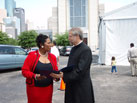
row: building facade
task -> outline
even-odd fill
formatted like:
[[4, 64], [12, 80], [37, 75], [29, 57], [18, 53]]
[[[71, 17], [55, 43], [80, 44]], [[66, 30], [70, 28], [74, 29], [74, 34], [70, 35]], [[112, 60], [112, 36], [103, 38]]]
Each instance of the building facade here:
[[82, 29], [83, 31], [85, 43], [86, 41], [87, 43], [92, 49], [96, 49], [98, 46], [98, 5], [98, 0], [58, 0], [58, 33], [63, 33], [67, 31], [73, 27], [78, 27]]
[[48, 36], [50, 39], [51, 41], [52, 39], [52, 30], [48, 30], [40, 29], [39, 30], [35, 30], [38, 34], [42, 34], [41, 33]]
[[15, 7], [16, 9], [16, 2], [13, 0], [5, 0], [5, 8], [7, 11], [7, 16], [9, 17], [13, 17], [13, 11]]
[[7, 17], [7, 13], [6, 9], [0, 9], [0, 23], [3, 23], [3, 18]]
[[[3, 19], [6, 27], [6, 33], [10, 35], [10, 37], [14, 37], [12, 38], [17, 39], [17, 36], [20, 35], [20, 19], [16, 17], [7, 17]], [[10, 30], [11, 30], [11, 31], [10, 32]]]
[[99, 16], [103, 16], [105, 12], [105, 8], [104, 4], [99, 4]]
[[32, 30], [34, 30], [34, 25], [32, 21], [31, 23], [28, 19], [26, 22], [26, 26], [25, 26], [27, 31]]
[[4, 24], [3, 19], [7, 17], [7, 13], [5, 9], [0, 9], [0, 31], [5, 32], [5, 22]]
[[6, 32], [10, 38], [16, 39], [17, 35], [16, 36], [17, 32], [17, 29], [14, 27], [6, 27], [5, 31], [6, 29]]
[[58, 26], [57, 23], [58, 25], [57, 20], [57, 7], [53, 7], [52, 10], [52, 18], [51, 16], [48, 20], [48, 29], [51, 30], [52, 30], [53, 38], [54, 36], [54, 35], [58, 33], [57, 29], [58, 31], [57, 26]]
[[70, 23], [70, 27], [80, 27], [87, 28], [88, 26], [88, 0], [69, 0], [69, 7], [70, 13], [69, 11], [70, 18], [69, 16]]
[[14, 14], [14, 16], [18, 17], [20, 20], [20, 31], [23, 32], [26, 30], [25, 23], [25, 10], [22, 8], [15, 8], [13, 12]]
[[0, 23], [0, 31], [5, 32], [6, 28], [5, 30], [5, 24], [4, 23]]

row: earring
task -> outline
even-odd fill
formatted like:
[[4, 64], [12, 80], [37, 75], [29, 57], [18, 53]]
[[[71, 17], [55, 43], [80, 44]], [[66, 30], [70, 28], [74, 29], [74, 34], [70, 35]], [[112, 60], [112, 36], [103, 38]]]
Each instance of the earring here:
[[44, 46], [41, 46], [41, 48], [44, 48]]

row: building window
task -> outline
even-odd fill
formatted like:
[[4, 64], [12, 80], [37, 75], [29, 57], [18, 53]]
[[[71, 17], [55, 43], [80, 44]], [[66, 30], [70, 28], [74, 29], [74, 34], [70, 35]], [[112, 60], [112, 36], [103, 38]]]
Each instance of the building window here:
[[69, 0], [70, 8], [70, 26], [73, 27], [86, 27], [87, 23], [87, 19], [86, 21], [87, 17], [87, 11], [88, 3], [87, 5], [88, 0]]
[[73, 5], [73, 0], [70, 0], [70, 5]]
[[15, 8], [14, 13], [18, 13], [20, 12], [16, 9]]

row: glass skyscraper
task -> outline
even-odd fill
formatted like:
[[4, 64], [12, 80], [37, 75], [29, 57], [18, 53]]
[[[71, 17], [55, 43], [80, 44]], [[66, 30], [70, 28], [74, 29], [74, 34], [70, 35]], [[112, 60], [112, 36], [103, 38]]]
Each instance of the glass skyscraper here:
[[20, 20], [20, 29], [21, 27], [20, 31], [23, 32], [26, 30], [25, 27], [25, 10], [22, 8], [15, 8], [14, 11], [14, 16], [18, 17]]
[[13, 11], [15, 7], [16, 9], [16, 2], [13, 0], [5, 0], [5, 8], [7, 11], [7, 16], [9, 17], [13, 17]]
[[[20, 19], [16, 17], [6, 17], [8, 18], [4, 18], [4, 22], [6, 25], [6, 27], [11, 27], [15, 28], [17, 32], [16, 33], [15, 35], [19, 35], [20, 33]], [[15, 36], [15, 38], [16, 38], [16, 37]]]
[[87, 27], [88, 23], [87, 25], [88, 10], [88, 0], [69, 0], [70, 10], [70, 26], [73, 27]]

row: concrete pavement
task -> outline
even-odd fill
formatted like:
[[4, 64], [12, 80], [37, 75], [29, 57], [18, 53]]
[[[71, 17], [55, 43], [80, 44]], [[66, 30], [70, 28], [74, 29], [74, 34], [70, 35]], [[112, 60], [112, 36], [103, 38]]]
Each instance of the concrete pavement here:
[[[131, 72], [129, 66], [117, 66], [118, 72], [118, 74], [111, 74], [111, 66], [99, 65], [92, 65], [91, 68], [91, 76], [93, 84], [95, 97], [96, 103], [137, 103], [137, 77], [131, 77]], [[53, 99], [53, 103], [64, 103], [64, 91], [57, 90], [60, 86], [60, 82], [56, 82], [58, 83], [54, 83], [54, 90]]]
[[[111, 76], [111, 66], [99, 65], [95, 65], [97, 60], [94, 60], [94, 65], [91, 66], [91, 76], [94, 88], [94, 91], [96, 103], [137, 103], [137, 81], [137, 77], [131, 77], [131, 72], [129, 66], [117, 66], [118, 72], [118, 74], [112, 74]], [[26, 88], [25, 82], [25, 78], [21, 75], [21, 71], [12, 71], [14, 72], [10, 72], [2, 73], [0, 75], [0, 103], [27, 103]], [[57, 89], [60, 87], [60, 82], [55, 82], [54, 85], [53, 102], [51, 103], [64, 103], [64, 91], [61, 91]], [[60, 58], [60, 68], [66, 66], [68, 57], [63, 56], [63, 57]]]

